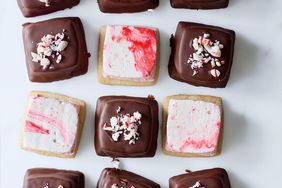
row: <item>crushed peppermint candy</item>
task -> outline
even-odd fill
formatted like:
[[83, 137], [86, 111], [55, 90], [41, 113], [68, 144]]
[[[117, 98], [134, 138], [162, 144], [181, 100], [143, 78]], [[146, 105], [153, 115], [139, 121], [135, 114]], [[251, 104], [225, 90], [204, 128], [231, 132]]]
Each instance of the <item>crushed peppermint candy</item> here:
[[38, 0], [41, 2], [45, 3], [45, 6], [48, 7], [50, 6], [51, 0]]
[[188, 187], [191, 188], [206, 188], [202, 186], [199, 181], [197, 182], [192, 186]]
[[124, 185], [120, 186], [116, 183], [115, 183], [110, 187], [113, 188], [135, 188], [133, 185], [129, 187], [127, 185], [128, 181], [125, 179], [120, 179], [120, 183]]
[[135, 144], [139, 137], [138, 129], [141, 124], [141, 120], [142, 116], [138, 111], [134, 112], [133, 115], [129, 114], [130, 113], [124, 114], [120, 114], [121, 107], [119, 107], [116, 112], [119, 114], [110, 118], [110, 124], [106, 123], [103, 126], [103, 130], [112, 132], [112, 139], [116, 142], [118, 141], [121, 135], [123, 135], [125, 141], [129, 141], [129, 144]]
[[194, 76], [199, 73], [199, 69], [203, 68], [205, 64], [206, 64], [210, 63], [212, 68], [209, 72], [211, 76], [212, 76], [216, 78], [220, 76], [220, 71], [215, 67], [219, 67], [223, 65], [224, 65], [225, 62], [218, 59], [222, 56], [222, 52], [221, 50], [225, 47], [219, 42], [221, 41], [213, 41], [209, 39], [210, 35], [211, 34], [205, 33], [204, 34], [198, 37], [193, 39], [192, 46], [193, 48], [196, 52], [191, 55], [190, 56], [187, 62], [189, 64], [191, 64], [191, 68], [193, 71], [193, 76]]
[[121, 111], [121, 107], [119, 105], [116, 111], [116, 113], [119, 113]]
[[[47, 185], [42, 188], [50, 188], [48, 183]], [[61, 185], [60, 185], [56, 188], [65, 188]]]
[[119, 169], [120, 161], [119, 159], [115, 159], [115, 157], [112, 161], [112, 164], [114, 168]]
[[[114, 184], [110, 187], [113, 188], [126, 188], [126, 186], [118, 186], [118, 184]], [[132, 188], [136, 188], [133, 186], [129, 187]]]
[[60, 52], [64, 51], [67, 47], [68, 46], [68, 42], [64, 40], [66, 34], [62, 33], [57, 33], [59, 34], [53, 35], [49, 34], [45, 35], [41, 38], [41, 43], [40, 41], [37, 45], [37, 53], [31, 52], [32, 60], [33, 62], [38, 63], [42, 66], [44, 70], [48, 68], [51, 69], [55, 67], [50, 65], [54, 64], [50, 61], [50, 58], [56, 59], [55, 61], [56, 63], [60, 63], [62, 61], [63, 57]]

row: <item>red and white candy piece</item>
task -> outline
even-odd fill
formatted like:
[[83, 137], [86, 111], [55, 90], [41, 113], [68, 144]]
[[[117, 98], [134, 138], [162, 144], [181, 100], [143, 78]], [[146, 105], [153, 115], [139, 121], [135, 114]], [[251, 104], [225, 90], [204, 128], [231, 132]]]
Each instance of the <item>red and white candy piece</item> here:
[[213, 70], [210, 70], [210, 73], [213, 77], [218, 78], [220, 75], [221, 74], [219, 70], [215, 69], [211, 69]]
[[204, 45], [205, 48], [212, 56], [217, 57], [221, 57], [221, 51], [219, 46], [218, 45], [212, 46], [208, 45]]
[[46, 58], [42, 58], [40, 62], [40, 65], [44, 68], [42, 69], [47, 69], [50, 64], [50, 60]]
[[115, 158], [112, 160], [112, 164], [114, 168], [119, 169], [120, 161], [121, 160]]
[[197, 182], [192, 186], [188, 187], [191, 188], [206, 188], [202, 186], [199, 181]]

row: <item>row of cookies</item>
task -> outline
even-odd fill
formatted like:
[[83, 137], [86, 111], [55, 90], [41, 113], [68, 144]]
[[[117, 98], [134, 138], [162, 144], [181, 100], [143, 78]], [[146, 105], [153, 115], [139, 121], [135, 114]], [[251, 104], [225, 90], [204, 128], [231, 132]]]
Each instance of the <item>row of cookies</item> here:
[[[168, 68], [170, 77], [176, 80], [198, 86], [203, 86], [217, 88], [225, 87], [229, 79], [233, 58], [235, 35], [234, 31], [218, 27], [195, 23], [187, 22], [179, 22], [176, 32], [170, 39], [171, 53]], [[49, 82], [66, 79], [87, 73], [88, 69], [88, 60], [90, 56], [87, 49], [82, 21], [76, 17], [67, 17], [48, 20], [35, 23], [27, 23], [23, 25], [23, 36], [25, 51], [26, 61], [29, 78], [32, 82]], [[133, 26], [110, 25], [102, 27], [100, 33], [98, 59], [98, 79], [102, 84], [115, 85], [127, 85], [142, 86], [153, 85], [157, 82], [160, 64], [160, 45], [159, 32], [157, 28]]]
[[[26, 17], [32, 17], [47, 14], [61, 10], [74, 7], [80, 3], [80, 0], [71, 0], [67, 1], [61, 0], [37, 0], [33, 1], [27, 0], [17, 0], [18, 5], [22, 13]], [[128, 13], [141, 12], [149, 10], [153, 10], [159, 6], [159, 0], [101, 0], [97, 0], [100, 11], [107, 13]], [[201, 1], [187, 0], [170, 0], [170, 3], [173, 8], [201, 9], [214, 9], [225, 8], [229, 5], [229, 0], [218, 0], [214, 1], [214, 0]]]
[[[25, 176], [23, 188], [80, 188], [85, 188], [85, 177], [83, 173], [78, 171], [64, 170], [55, 169], [39, 168], [28, 169]], [[169, 188], [206, 188], [204, 187], [213, 188], [229, 188], [231, 187], [228, 175], [225, 169], [219, 168], [215, 168], [213, 169], [209, 169], [192, 172], [187, 170], [185, 174], [174, 176], [169, 179]], [[98, 188], [136, 188], [140, 187], [147, 188], [160, 188], [159, 184], [153, 181], [129, 171], [123, 170], [116, 168], [105, 168], [102, 172], [96, 186]]]
[[[101, 97], [97, 100], [95, 117], [95, 131], [94, 142], [96, 153], [100, 156], [108, 156], [113, 158], [122, 157], [152, 157], [156, 154], [159, 127], [158, 102], [151, 95], [146, 98], [122, 96], [105, 96]], [[213, 156], [220, 154], [223, 131], [223, 107], [221, 98], [210, 96], [188, 95], [167, 96], [163, 103], [162, 138], [163, 143], [162, 147], [164, 153], [169, 155], [186, 157]], [[81, 100], [57, 94], [45, 92], [33, 91], [29, 95], [26, 109], [22, 124], [21, 133], [21, 148], [33, 152], [46, 155], [60, 157], [75, 157], [79, 144], [83, 129], [86, 111], [86, 103]]]

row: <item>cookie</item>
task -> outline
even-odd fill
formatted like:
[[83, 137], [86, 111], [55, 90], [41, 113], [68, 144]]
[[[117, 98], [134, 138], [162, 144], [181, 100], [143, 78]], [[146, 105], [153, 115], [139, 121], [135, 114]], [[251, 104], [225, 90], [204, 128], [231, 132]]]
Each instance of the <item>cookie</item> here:
[[228, 6], [229, 2], [229, 0], [170, 0], [171, 6], [174, 8], [178, 8], [195, 9], [216, 9], [225, 8]]
[[154, 85], [158, 79], [160, 51], [159, 46], [159, 34], [158, 29], [138, 26], [122, 26], [112, 25], [103, 27], [100, 32], [99, 52], [98, 59], [98, 79], [102, 84], [113, 85], [142, 86]]
[[54, 12], [61, 10], [68, 9], [66, 8], [71, 8], [79, 4], [80, 0], [36, 0], [17, 0], [18, 5], [22, 13], [25, 17], [31, 17], [48, 14]]
[[75, 156], [77, 152], [84, 124], [86, 111], [86, 105], [84, 101], [58, 94], [36, 91], [30, 93], [24, 117], [22, 124], [20, 145], [22, 149], [44, 155], [57, 157], [68, 158], [76, 157]]
[[221, 151], [221, 142], [223, 134], [223, 119], [224, 121], [223, 112], [222, 99], [218, 97], [194, 95], [176, 95], [172, 96], [166, 97], [163, 104], [163, 125], [162, 123], [163, 152], [168, 155], [183, 157], [207, 157], [219, 155]]
[[142, 187], [151, 188], [160, 188], [160, 185], [148, 179], [134, 173], [128, 171], [112, 168], [105, 168], [101, 174], [101, 175], [97, 184], [97, 188], [104, 188], [108, 187], [113, 188], [121, 188], [125, 187], [136, 188]]
[[114, 158], [119, 157], [153, 157], [156, 153], [158, 134], [159, 123], [158, 116], [158, 102], [151, 96], [147, 98], [120, 96], [105, 96], [98, 99], [96, 108], [95, 125], [95, 147], [97, 155], [102, 156], [109, 156]]
[[214, 88], [223, 88], [227, 85], [230, 75], [233, 59], [235, 36], [235, 31], [213, 26], [188, 22], [179, 22], [175, 35], [171, 37], [171, 54], [168, 67], [170, 77], [178, 81], [184, 82], [196, 86], [202, 86]]
[[88, 69], [88, 62], [89, 54], [87, 50], [83, 26], [81, 20], [76, 17], [67, 17], [63, 18], [59, 18], [33, 23], [27, 23], [23, 25], [23, 39], [25, 51], [26, 61], [29, 79], [33, 82], [49, 82], [67, 79], [76, 76], [82, 75], [86, 73]]
[[169, 188], [231, 188], [231, 186], [229, 180], [228, 175], [225, 169], [219, 168], [213, 168], [215, 169], [210, 169], [192, 172], [190, 172], [180, 175], [172, 177], [169, 180]]
[[84, 188], [85, 184], [85, 179], [84, 174], [78, 171], [63, 170], [44, 168], [32, 168], [34, 169], [28, 169], [25, 175], [23, 188]]
[[159, 0], [118, 0], [120, 1], [112, 0], [98, 0], [99, 9], [103, 12], [106, 13], [131, 13], [147, 11], [151, 9], [154, 9], [158, 7], [159, 5]]

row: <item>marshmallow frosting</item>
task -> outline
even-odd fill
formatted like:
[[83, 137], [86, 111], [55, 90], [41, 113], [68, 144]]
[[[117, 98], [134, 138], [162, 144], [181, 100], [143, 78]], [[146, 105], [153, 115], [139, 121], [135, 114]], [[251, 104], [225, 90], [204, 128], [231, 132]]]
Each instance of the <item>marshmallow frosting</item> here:
[[112, 78], [124, 80], [143, 81], [153, 81], [155, 74], [155, 69], [157, 57], [157, 42], [156, 31], [152, 29], [142, 27], [130, 26], [107, 26], [105, 36], [103, 50], [103, 76], [106, 78]]
[[176, 152], [191, 153], [202, 153], [213, 152], [217, 147], [220, 133], [221, 123], [221, 112], [220, 107], [216, 104], [208, 102], [203, 101], [187, 100], [181, 100], [171, 99], [169, 103], [168, 109], [167, 130], [167, 141], [166, 146], [168, 150]]
[[35, 95], [30, 97], [26, 114], [24, 121], [23, 142], [23, 146], [24, 148], [37, 150], [55, 153], [64, 154], [68, 154], [73, 152], [74, 147], [76, 140], [77, 133], [79, 125], [79, 105], [70, 102], [38, 95]]

